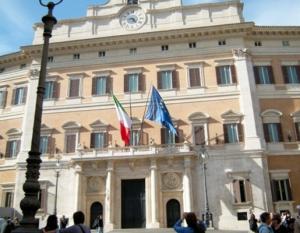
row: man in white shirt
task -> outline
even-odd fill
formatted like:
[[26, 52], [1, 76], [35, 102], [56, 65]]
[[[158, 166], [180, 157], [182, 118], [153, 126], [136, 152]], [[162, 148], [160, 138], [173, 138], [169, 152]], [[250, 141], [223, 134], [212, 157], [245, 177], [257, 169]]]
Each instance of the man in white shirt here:
[[84, 224], [85, 216], [84, 218], [84, 213], [80, 211], [78, 211], [73, 214], [74, 225], [69, 227], [65, 229], [62, 229], [58, 232], [61, 233], [91, 233], [90, 229], [85, 225]]

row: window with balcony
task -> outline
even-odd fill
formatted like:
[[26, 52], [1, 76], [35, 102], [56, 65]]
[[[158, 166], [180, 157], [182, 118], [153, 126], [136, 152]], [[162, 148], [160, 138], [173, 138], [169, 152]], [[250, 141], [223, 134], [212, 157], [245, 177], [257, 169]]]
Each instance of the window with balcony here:
[[264, 134], [266, 142], [275, 143], [281, 142], [283, 141], [283, 137], [282, 133], [281, 124], [279, 123], [264, 123], [263, 126], [264, 130]]
[[236, 75], [235, 66], [231, 65], [225, 65], [223, 66], [218, 66], [216, 67], [217, 83], [219, 85], [229, 85], [236, 84], [237, 82]]
[[74, 153], [76, 149], [76, 134], [69, 134], [65, 136], [66, 143], [65, 148], [65, 152], [68, 153]]
[[243, 141], [243, 128], [241, 124], [239, 123], [228, 123], [223, 125], [224, 135], [224, 142], [227, 143], [238, 143]]
[[100, 76], [98, 77], [94, 77], [92, 81], [92, 95], [95, 96], [100, 96], [109, 94], [111, 91], [111, 78], [108, 76]]
[[256, 84], [274, 84], [274, 78], [272, 66], [254, 66], [254, 72]]
[[158, 72], [158, 89], [165, 90], [177, 89], [178, 87], [178, 83], [177, 72], [174, 70], [163, 70]]
[[206, 143], [205, 133], [205, 129], [204, 125], [197, 125], [193, 127], [194, 137], [194, 141], [195, 145], [205, 145]]
[[132, 130], [131, 133], [130, 137], [131, 136], [130, 144], [133, 146], [137, 146], [139, 145], [140, 137], [140, 130]]
[[171, 145], [177, 143], [182, 143], [183, 141], [181, 135], [181, 129], [180, 131], [177, 127], [177, 135], [170, 131], [169, 129], [165, 128], [161, 128], [161, 144]]
[[291, 66], [282, 66], [282, 70], [285, 84], [299, 84], [300, 82], [300, 66], [298, 65], [295, 65]]
[[108, 146], [108, 137], [107, 132], [94, 132], [92, 133], [91, 134], [91, 143], [90, 148], [98, 149], [102, 149]]
[[27, 93], [27, 87], [23, 87], [25, 86], [21, 87], [17, 87], [13, 90], [12, 101], [12, 105], [21, 105], [26, 103]]
[[74, 153], [76, 150], [77, 146], [79, 142], [79, 135], [81, 127], [82, 126], [78, 123], [73, 121], [72, 121], [65, 123], [62, 127], [65, 131], [65, 145], [64, 152], [67, 153]]
[[144, 77], [142, 73], [127, 73], [129, 74], [125, 74], [124, 79], [124, 92], [127, 93], [135, 93], [144, 91], [145, 89]]
[[271, 188], [272, 186], [272, 194], [273, 200], [274, 202], [283, 201], [289, 201], [293, 200], [292, 197], [291, 188], [289, 179], [281, 178], [283, 179], [272, 179]]

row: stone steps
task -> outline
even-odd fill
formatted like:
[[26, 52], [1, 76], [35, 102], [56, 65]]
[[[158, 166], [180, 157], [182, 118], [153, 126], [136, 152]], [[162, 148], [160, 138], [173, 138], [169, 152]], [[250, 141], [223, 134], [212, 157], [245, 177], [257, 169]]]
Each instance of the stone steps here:
[[[108, 232], [109, 233], [175, 233], [175, 231], [171, 228], [165, 229], [167, 228], [162, 228], [158, 229], [116, 229], [112, 231]], [[228, 231], [214, 230], [208, 230], [207, 233], [248, 233], [248, 231], [232, 231], [226, 230]]]

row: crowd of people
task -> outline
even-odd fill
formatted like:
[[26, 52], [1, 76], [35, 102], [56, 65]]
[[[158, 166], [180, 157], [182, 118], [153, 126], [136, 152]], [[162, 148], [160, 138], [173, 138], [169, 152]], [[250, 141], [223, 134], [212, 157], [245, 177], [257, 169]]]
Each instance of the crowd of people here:
[[249, 226], [251, 231], [255, 233], [300, 233], [300, 206], [297, 206], [298, 214], [299, 215], [295, 218], [292, 217], [289, 211], [285, 211], [280, 214], [276, 213], [272, 213], [266, 212], [262, 213], [259, 220], [258, 221], [253, 213], [252, 213], [250, 218], [249, 221]]

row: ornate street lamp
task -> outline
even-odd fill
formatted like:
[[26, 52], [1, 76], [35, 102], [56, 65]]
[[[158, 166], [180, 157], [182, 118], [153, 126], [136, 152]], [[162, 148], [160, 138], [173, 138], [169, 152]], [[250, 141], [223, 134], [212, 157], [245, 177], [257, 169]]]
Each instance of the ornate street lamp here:
[[58, 214], [57, 213], [57, 202], [58, 186], [58, 182], [60, 174], [60, 170], [61, 166], [60, 161], [60, 157], [58, 154], [57, 158], [56, 167], [56, 172], [55, 170], [56, 175], [56, 179], [55, 194], [54, 212], [54, 215]]
[[44, 24], [44, 31], [43, 35], [44, 39], [40, 72], [38, 85], [37, 92], [32, 139], [31, 145], [31, 149], [28, 154], [29, 154], [27, 161], [26, 172], [26, 180], [23, 186], [23, 188], [25, 195], [20, 204], [21, 210], [22, 208], [23, 217], [20, 223], [20, 227], [13, 231], [15, 233], [32, 233], [39, 232], [39, 221], [35, 217], [36, 212], [40, 207], [40, 203], [38, 198], [38, 194], [40, 190], [39, 177], [39, 171], [41, 162], [39, 149], [40, 141], [40, 131], [41, 125], [42, 113], [44, 90], [46, 75], [47, 64], [48, 56], [49, 40], [52, 35], [52, 30], [54, 26], [57, 22], [56, 18], [52, 14], [53, 10], [56, 5], [60, 4], [64, 0], [60, 0], [56, 2], [49, 2], [48, 4], [44, 4], [41, 0], [38, 2], [43, 6], [48, 8], [48, 14], [43, 17], [42, 20]]
[[207, 161], [209, 157], [209, 155], [204, 145], [203, 145], [196, 149], [195, 147], [195, 150], [198, 154], [199, 158], [201, 158], [202, 162], [202, 168], [204, 177], [203, 178], [204, 180], [203, 185], [204, 183], [203, 189], [204, 187], [205, 197], [205, 212], [203, 215], [203, 219], [208, 229], [209, 228], [213, 228], [212, 215], [212, 213], [210, 213], [208, 197], [207, 178], [206, 172], [207, 168]]

